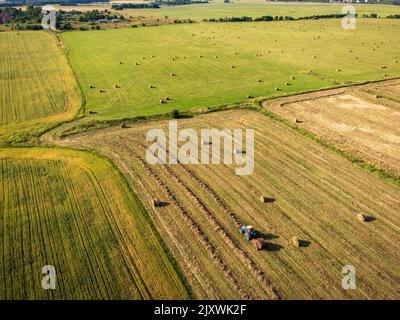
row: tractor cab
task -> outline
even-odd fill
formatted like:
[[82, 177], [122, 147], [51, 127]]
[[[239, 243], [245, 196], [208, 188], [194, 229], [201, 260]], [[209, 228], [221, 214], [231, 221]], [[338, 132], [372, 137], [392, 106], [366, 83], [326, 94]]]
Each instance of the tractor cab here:
[[248, 241], [256, 237], [257, 235], [257, 233], [252, 226], [248, 225], [250, 226], [243, 225], [240, 230], [240, 233], [244, 235]]

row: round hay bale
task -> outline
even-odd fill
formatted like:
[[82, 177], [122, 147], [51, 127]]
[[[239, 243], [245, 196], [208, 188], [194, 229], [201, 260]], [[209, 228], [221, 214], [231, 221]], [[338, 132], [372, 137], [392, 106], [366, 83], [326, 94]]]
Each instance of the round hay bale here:
[[299, 248], [300, 246], [300, 239], [299, 241], [298, 237], [294, 236], [293, 238], [292, 236], [291, 243], [294, 247], [295, 247]]
[[280, 88], [279, 87], [275, 87], [275, 91], [280, 91]]
[[366, 216], [364, 214], [360, 213], [358, 213], [356, 217], [357, 217], [357, 220], [361, 222], [365, 222], [366, 220]]
[[248, 100], [249, 99], [252, 99], [254, 97], [251, 95], [247, 95]]
[[285, 83], [286, 86], [289, 86], [292, 85], [288, 82]]
[[341, 69], [337, 68], [336, 71], [337, 72], [341, 72]]

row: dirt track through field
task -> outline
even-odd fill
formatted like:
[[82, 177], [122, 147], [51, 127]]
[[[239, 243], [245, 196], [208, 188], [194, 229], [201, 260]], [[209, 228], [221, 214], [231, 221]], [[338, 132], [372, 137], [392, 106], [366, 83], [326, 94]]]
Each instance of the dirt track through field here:
[[[221, 123], [227, 128], [255, 128], [255, 171], [251, 176], [236, 177], [233, 165], [174, 165], [152, 166], [147, 163], [145, 153], [148, 144], [145, 139], [146, 131], [154, 127], [166, 129], [167, 121], [136, 124], [129, 129], [112, 128], [70, 137], [60, 143], [75, 147], [94, 148], [112, 159], [127, 177], [154, 220], [160, 234], [176, 258], [192, 287], [196, 297], [203, 298], [399, 298], [400, 224], [400, 189], [363, 170], [278, 123], [258, 113], [249, 111], [226, 111], [178, 121], [179, 128], [221, 128]], [[269, 243], [269, 250], [259, 253], [238, 233], [238, 224], [253, 224]], [[356, 266], [358, 290], [348, 291], [341, 289], [342, 267], [349, 264]], [[366, 223], [358, 223], [355, 216], [360, 211], [375, 219]], [[291, 247], [290, 240], [294, 235], [303, 240], [301, 248]], [[275, 202], [264, 204], [257, 199], [262, 195], [274, 198]], [[155, 198], [165, 202], [165, 206], [154, 208], [150, 202]]]
[[400, 80], [391, 81], [343, 89], [337, 89], [267, 101], [263, 103], [264, 108], [292, 122], [299, 127], [304, 128], [343, 150], [355, 156], [384, 169], [394, 175], [400, 176], [400, 129], [398, 125], [400, 121]]

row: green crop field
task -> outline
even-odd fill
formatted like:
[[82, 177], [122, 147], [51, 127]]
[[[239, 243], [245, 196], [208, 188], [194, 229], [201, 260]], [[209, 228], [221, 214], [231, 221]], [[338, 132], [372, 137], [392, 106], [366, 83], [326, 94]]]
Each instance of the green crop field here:
[[[159, 9], [133, 9], [118, 11], [128, 16], [136, 16], [155, 17], [162, 18], [166, 16], [173, 18], [185, 19], [189, 18], [198, 21], [205, 19], [236, 16], [250, 16], [254, 18], [265, 15], [301, 17], [310, 15], [323, 14], [333, 14], [340, 13], [344, 5], [339, 3], [299, 3], [267, 2], [264, 0], [247, 0], [233, 1], [227, 4], [221, 0], [217, 0], [206, 4], [202, 4], [178, 6], [164, 6]], [[391, 14], [400, 13], [400, 9], [398, 6], [390, 5], [362, 4], [351, 4], [359, 15], [366, 14], [376, 13], [383, 17]]]
[[[37, 149], [0, 149], [0, 225], [2, 245], [0, 251], [0, 299], [177, 299], [188, 298], [187, 290], [169, 258], [146, 212], [116, 170], [106, 161], [87, 153], [64, 150], [36, 148]], [[53, 265], [56, 270], [56, 290], [43, 290], [41, 286], [42, 268], [46, 265]]]
[[87, 32], [66, 32], [61, 35], [70, 52], [69, 57], [80, 82], [86, 99], [86, 111], [99, 112], [98, 118], [120, 118], [169, 112], [174, 109], [183, 110], [227, 104], [245, 100], [248, 96], [267, 97], [361, 81], [381, 79], [400, 75], [400, 54], [399, 21], [386, 19], [358, 19], [357, 30], [343, 30], [340, 19], [310, 21], [235, 23], [205, 23], [181, 25], [170, 25], [158, 27]]
[[0, 33], [0, 135], [2, 139], [9, 136], [18, 131], [18, 135], [42, 129], [50, 124], [71, 119], [78, 111], [81, 106], [81, 97], [71, 69], [65, 56], [58, 46], [55, 36], [45, 32], [4, 32]]

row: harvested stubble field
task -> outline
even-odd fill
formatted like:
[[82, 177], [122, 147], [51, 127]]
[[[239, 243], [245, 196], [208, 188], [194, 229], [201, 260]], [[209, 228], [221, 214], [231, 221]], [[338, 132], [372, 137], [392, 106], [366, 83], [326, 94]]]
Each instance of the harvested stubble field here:
[[[34, 149], [0, 149], [0, 228], [1, 232], [0, 267], [0, 299], [175, 299], [188, 298], [189, 294], [159, 238], [149, 217], [122, 177], [118, 174], [110, 163], [91, 154], [66, 150], [38, 148]], [[46, 265], [53, 265], [56, 269], [56, 290], [43, 290], [41, 286], [42, 268]]]
[[[233, 166], [217, 165], [174, 165], [152, 166], [146, 163], [146, 131], [153, 128], [168, 130], [166, 121], [138, 124], [128, 129], [112, 128], [71, 136], [59, 143], [69, 146], [95, 149], [114, 160], [146, 207], [162, 237], [180, 265], [197, 298], [282, 298], [286, 299], [387, 298], [399, 299], [400, 295], [400, 272], [397, 265], [400, 260], [400, 188], [386, 182], [322, 147], [283, 125], [257, 112], [236, 110], [214, 113], [177, 121], [180, 128], [255, 128], [255, 171], [251, 176], [235, 176]], [[257, 252], [238, 232], [241, 223], [254, 225], [270, 244], [267, 251]], [[357, 273], [357, 290], [343, 290], [341, 286], [343, 265], [355, 265]], [[359, 211], [372, 218], [363, 224], [355, 218]], [[296, 235], [302, 242], [300, 249], [290, 245], [290, 239]], [[154, 208], [151, 202], [155, 198], [166, 202], [166, 206]], [[276, 199], [269, 203], [260, 203], [260, 195]]]
[[55, 36], [45, 32], [34, 32], [27, 31], [23, 32], [0, 32], [0, 135], [2, 139], [8, 139], [11, 135], [16, 133], [20, 137], [33, 131], [39, 131], [54, 123], [71, 119], [81, 107], [82, 99], [72, 71], [65, 56], [59, 47]]
[[400, 121], [400, 80], [394, 80], [355, 87], [323, 91], [263, 102], [264, 108], [293, 123], [300, 128], [304, 128], [343, 150], [378, 167], [382, 168], [394, 175], [400, 177], [400, 129], [398, 125]]
[[314, 21], [239, 23], [203, 23], [145, 28], [95, 31], [91, 32], [64, 32], [61, 37], [69, 50], [69, 57], [80, 82], [86, 101], [86, 112], [97, 112], [99, 119], [123, 118], [164, 113], [174, 110], [185, 110], [230, 104], [245, 100], [249, 97], [269, 97], [335, 86], [341, 84], [394, 77], [400, 74], [399, 53], [400, 39], [398, 35], [400, 21], [385, 19], [357, 19], [357, 30], [342, 30], [340, 18]]

